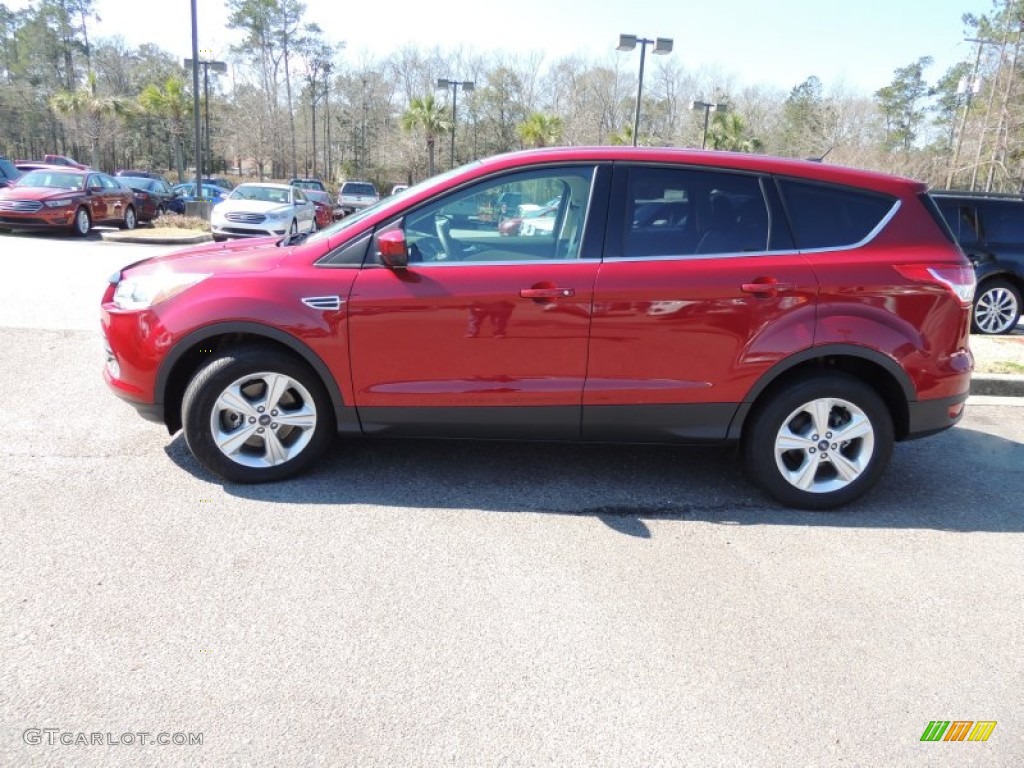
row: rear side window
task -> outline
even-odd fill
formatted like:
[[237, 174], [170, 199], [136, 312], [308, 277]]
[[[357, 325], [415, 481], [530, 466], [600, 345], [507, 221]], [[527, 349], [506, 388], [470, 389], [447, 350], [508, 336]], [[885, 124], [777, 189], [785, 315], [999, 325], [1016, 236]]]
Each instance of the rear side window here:
[[972, 245], [977, 243], [979, 239], [978, 235], [977, 214], [973, 205], [946, 198], [938, 198], [938, 206], [941, 214], [960, 244], [965, 245]]
[[784, 179], [779, 181], [780, 189], [799, 249], [815, 249], [838, 248], [852, 246], [864, 240], [882, 221], [896, 203], [895, 199], [888, 196], [826, 184], [812, 183]]
[[628, 258], [663, 256], [667, 257], [764, 252], [768, 248], [769, 215], [759, 176], [698, 169], [646, 167], [630, 168], [626, 191], [626, 206], [621, 255]]

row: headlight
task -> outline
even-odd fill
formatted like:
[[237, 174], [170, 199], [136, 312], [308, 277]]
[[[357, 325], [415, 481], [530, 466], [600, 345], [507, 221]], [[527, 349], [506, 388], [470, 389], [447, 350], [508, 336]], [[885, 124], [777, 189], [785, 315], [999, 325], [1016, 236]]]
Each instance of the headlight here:
[[73, 199], [62, 199], [58, 200], [45, 201], [45, 205], [50, 208], [58, 208], [70, 206], [73, 203]]
[[145, 309], [170, 298], [209, 277], [210, 273], [189, 273], [161, 272], [123, 278], [118, 284], [112, 300], [119, 308], [132, 310]]
[[274, 219], [283, 219], [292, 215], [292, 208], [282, 208], [271, 210], [266, 213], [267, 218]]

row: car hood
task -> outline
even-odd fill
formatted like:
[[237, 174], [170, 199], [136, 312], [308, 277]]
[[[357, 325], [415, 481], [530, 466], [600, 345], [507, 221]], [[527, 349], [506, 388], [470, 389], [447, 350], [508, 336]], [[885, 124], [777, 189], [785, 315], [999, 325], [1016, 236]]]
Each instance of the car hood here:
[[49, 187], [19, 187], [10, 187], [0, 190], [0, 199], [15, 200], [36, 200], [40, 201], [44, 200], [65, 198], [74, 195], [83, 195], [83, 190], [56, 189]]
[[218, 274], [241, 272], [266, 272], [277, 266], [290, 249], [277, 247], [280, 237], [267, 237], [221, 243], [212, 243], [146, 259], [124, 267], [122, 273], [129, 271], [152, 272], [167, 270], [178, 272], [207, 272]]
[[264, 201], [252, 200], [227, 199], [218, 206], [218, 213], [223, 214], [234, 212], [257, 213], [264, 213], [273, 210], [291, 207], [289, 203], [277, 203]]

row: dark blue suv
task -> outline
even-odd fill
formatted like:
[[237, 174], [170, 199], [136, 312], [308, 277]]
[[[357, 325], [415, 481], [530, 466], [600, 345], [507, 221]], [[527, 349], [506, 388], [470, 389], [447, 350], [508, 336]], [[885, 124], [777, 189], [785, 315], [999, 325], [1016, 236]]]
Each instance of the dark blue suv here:
[[1024, 290], [1024, 196], [1014, 194], [976, 193], [956, 191], [936, 191], [931, 194], [975, 270], [977, 281], [972, 320], [972, 331], [984, 334], [1007, 334], [1017, 328], [1021, 313]]

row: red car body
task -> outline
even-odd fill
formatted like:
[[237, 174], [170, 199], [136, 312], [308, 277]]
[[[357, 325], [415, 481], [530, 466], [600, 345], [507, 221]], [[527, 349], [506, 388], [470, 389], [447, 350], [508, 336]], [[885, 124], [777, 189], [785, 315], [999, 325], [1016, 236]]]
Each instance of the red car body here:
[[67, 229], [83, 237], [92, 226], [99, 224], [114, 224], [131, 230], [137, 224], [137, 214], [132, 191], [107, 174], [64, 167], [53, 166], [29, 171], [9, 187], [0, 190], [0, 228], [37, 229]]
[[[256, 481], [286, 476], [308, 465], [309, 455], [283, 461], [219, 456], [202, 434], [228, 396], [204, 398], [202, 374], [208, 365], [269, 367], [279, 358], [308, 401], [318, 400], [332, 429], [345, 434], [728, 444], [741, 441], [760, 483], [784, 503], [820, 509], [848, 502], [875, 483], [889, 443], [946, 429], [961, 418], [973, 363], [968, 344], [973, 272], [919, 182], [808, 162], [723, 153], [606, 147], [549, 149], [503, 155], [453, 171], [293, 245], [267, 240], [208, 246], [142, 262], [117, 274], [102, 300], [102, 324], [109, 351], [104, 377], [115, 392], [173, 432], [184, 426], [189, 443], [208, 467], [231, 480]], [[562, 196], [552, 237], [499, 237], [497, 231], [451, 231], [446, 201], [519, 182], [525, 173], [540, 199]], [[654, 195], [693, 205], [689, 222], [638, 224], [634, 213]], [[865, 219], [842, 248], [816, 242], [851, 224], [821, 222], [832, 209]], [[805, 390], [813, 424], [796, 444], [802, 404], [785, 421], [788, 399]], [[819, 442], [832, 453], [835, 472], [806, 465]], [[829, 447], [825, 427], [842, 422], [850, 440]], [[722, 201], [748, 213], [729, 212], [724, 231], [712, 227]], [[762, 222], [757, 245], [736, 239], [752, 225], [743, 216]], [[853, 424], [867, 421], [874, 431], [855, 436]], [[231, 430], [214, 427], [216, 442]]]

